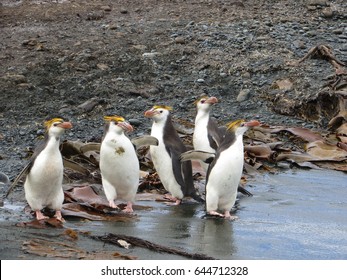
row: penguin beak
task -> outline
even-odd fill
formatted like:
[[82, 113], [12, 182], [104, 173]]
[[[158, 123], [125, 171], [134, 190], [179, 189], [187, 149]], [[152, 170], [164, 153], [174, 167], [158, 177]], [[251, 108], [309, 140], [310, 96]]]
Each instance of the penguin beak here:
[[72, 128], [72, 124], [69, 122], [63, 122], [63, 123], [56, 125], [59, 127], [65, 129], [71, 129]]
[[129, 123], [125, 122], [120, 122], [116, 124], [124, 130], [124, 131], [131, 132], [134, 130], [133, 128]]
[[243, 126], [252, 127], [259, 126], [260, 124], [260, 122], [256, 120], [252, 120], [243, 124], [245, 125]]
[[151, 109], [152, 110], [147, 110], [144, 114], [145, 117], [149, 117], [150, 118], [156, 115], [157, 113], [155, 110]]
[[205, 102], [205, 103], [213, 105], [213, 104], [218, 103], [218, 99], [215, 97], [209, 97]]

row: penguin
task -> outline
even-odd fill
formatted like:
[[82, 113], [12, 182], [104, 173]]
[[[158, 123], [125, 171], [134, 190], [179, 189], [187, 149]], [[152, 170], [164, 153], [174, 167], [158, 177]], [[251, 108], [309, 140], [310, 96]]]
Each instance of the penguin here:
[[47, 219], [48, 217], [44, 216], [41, 211], [45, 207], [55, 210], [55, 216], [59, 221], [64, 221], [61, 212], [64, 196], [62, 185], [63, 179], [63, 171], [64, 169], [62, 156], [59, 148], [61, 136], [66, 129], [71, 129], [73, 125], [69, 122], [65, 122], [62, 118], [54, 118], [44, 122], [45, 130], [44, 142], [36, 148], [29, 164], [26, 166], [25, 171], [27, 174], [24, 185], [25, 197], [28, 203], [36, 215], [37, 220]]
[[115, 203], [115, 198], [120, 198], [127, 201], [127, 206], [122, 210], [127, 213], [133, 213], [133, 206], [139, 183], [139, 179], [140, 167], [135, 148], [146, 145], [157, 145], [158, 143], [157, 139], [146, 135], [135, 138], [131, 140], [124, 134], [127, 132], [132, 132], [133, 128], [123, 117], [115, 115], [113, 116], [105, 116], [104, 119], [106, 122], [105, 131], [100, 148], [100, 168], [103, 188], [110, 207], [118, 209]]
[[179, 136], [173, 125], [170, 112], [172, 108], [168, 106], [155, 106], [146, 111], [144, 115], [149, 118], [152, 118], [153, 122], [151, 130], [151, 136], [157, 138], [159, 142], [158, 146], [150, 146], [150, 152], [154, 166], [164, 187], [171, 195], [167, 195], [166, 198], [175, 203], [175, 205], [179, 205], [184, 197], [189, 196], [200, 202], [204, 201], [200, 196], [194, 187], [191, 162], [189, 161], [181, 163], [179, 158], [181, 154], [187, 151], [186, 147]]
[[[203, 96], [194, 102], [196, 106], [197, 112], [195, 119], [195, 126], [193, 136], [193, 142], [194, 150], [204, 151], [207, 152], [214, 153], [220, 144], [223, 138], [225, 131], [219, 128], [215, 120], [213, 120], [210, 116], [211, 107], [218, 102], [218, 98], [214, 97]], [[200, 160], [200, 165], [207, 173], [208, 165]]]
[[[226, 132], [226, 127], [219, 127], [217, 123], [210, 115], [211, 108], [214, 104], [218, 103], [218, 99], [215, 97], [202, 96], [194, 102], [196, 106], [197, 112], [195, 119], [195, 126], [193, 136], [193, 144], [194, 150], [200, 151], [204, 151], [208, 153], [216, 153], [217, 148], [220, 146]], [[207, 172], [209, 166], [210, 165], [200, 160], [198, 161], [206, 174]], [[252, 194], [243, 187], [239, 186], [238, 191], [248, 196], [252, 196]]]
[[[198, 159], [210, 164], [207, 172], [206, 181], [206, 210], [209, 215], [220, 216], [229, 219], [235, 219], [235, 216], [231, 216], [230, 211], [234, 205], [236, 200], [238, 186], [242, 175], [244, 160], [244, 153], [243, 134], [250, 128], [261, 124], [255, 120], [247, 122], [243, 120], [237, 120], [227, 125], [227, 129], [223, 140], [220, 146], [217, 148], [216, 153], [210, 153], [202, 151], [189, 151], [182, 154], [180, 158], [183, 162], [187, 160]], [[219, 213], [218, 210], [222, 211], [223, 214]]]

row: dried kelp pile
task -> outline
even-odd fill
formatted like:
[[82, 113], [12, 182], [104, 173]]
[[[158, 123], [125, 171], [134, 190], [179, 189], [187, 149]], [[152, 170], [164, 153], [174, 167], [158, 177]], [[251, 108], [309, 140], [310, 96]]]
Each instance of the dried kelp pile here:
[[[272, 108], [276, 112], [284, 115], [295, 116], [309, 121], [318, 123], [323, 126], [327, 126], [334, 131], [347, 121], [347, 70], [345, 69], [346, 63], [336, 58], [331, 47], [326, 45], [319, 45], [310, 49], [304, 57], [296, 61], [290, 61], [287, 63], [288, 69], [288, 77], [275, 81], [273, 85], [271, 94], [265, 93], [272, 104]], [[297, 73], [296, 69], [300, 67], [305, 69], [305, 71], [314, 71], [315, 67], [303, 65], [305, 60], [310, 59], [328, 61], [332, 67], [333, 65], [334, 72], [326, 77], [319, 77], [319, 80], [307, 81], [302, 75]], [[316, 88], [316, 85], [321, 85], [321, 88], [311, 93], [313, 87]]]

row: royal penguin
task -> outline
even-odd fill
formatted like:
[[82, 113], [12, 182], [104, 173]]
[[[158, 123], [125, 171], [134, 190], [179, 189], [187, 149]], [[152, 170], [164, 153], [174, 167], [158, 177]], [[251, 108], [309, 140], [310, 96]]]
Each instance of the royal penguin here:
[[210, 153], [202, 151], [189, 151], [181, 155], [181, 161], [196, 159], [202, 160], [207, 163], [209, 163], [206, 179], [206, 210], [209, 215], [219, 216], [231, 219], [235, 218], [235, 216], [231, 216], [230, 211], [234, 205], [236, 200], [238, 186], [242, 175], [244, 162], [244, 152], [243, 135], [251, 127], [260, 126], [259, 122], [255, 120], [247, 122], [243, 120], [238, 120], [228, 124], [224, 138], [220, 146], [217, 148], [216, 153]]
[[[214, 104], [218, 102], [218, 98], [214, 97], [203, 96], [198, 99], [194, 102], [196, 106], [197, 113], [195, 119], [195, 124], [193, 136], [193, 142], [194, 150], [204, 151], [211, 153], [215, 153], [222, 140], [224, 136], [225, 130], [218, 127], [218, 125], [214, 119], [210, 115], [211, 108]], [[200, 165], [207, 173], [208, 165], [200, 160]]]
[[158, 146], [150, 146], [150, 152], [154, 166], [164, 187], [170, 194], [165, 197], [177, 205], [181, 203], [183, 197], [189, 196], [200, 202], [204, 202], [194, 187], [191, 162], [187, 161], [182, 164], [179, 159], [181, 154], [187, 151], [186, 147], [179, 136], [173, 125], [170, 113], [172, 108], [168, 106], [155, 106], [145, 112], [145, 116], [151, 118], [153, 122], [150, 135], [158, 139]]
[[133, 128], [123, 117], [114, 115], [115, 116], [105, 116], [104, 119], [106, 122], [104, 134], [100, 149], [100, 168], [103, 188], [110, 207], [114, 208], [118, 208], [114, 200], [118, 198], [125, 200], [128, 204], [122, 211], [129, 213], [133, 213], [133, 205], [137, 191], [139, 182], [139, 163], [134, 146], [129, 138], [124, 134], [133, 131]]
[[62, 156], [59, 148], [60, 144], [60, 137], [66, 129], [72, 128], [72, 124], [60, 118], [54, 118], [45, 122], [44, 125], [46, 129], [45, 133], [44, 140], [35, 150], [31, 159], [25, 170], [27, 174], [24, 185], [25, 197], [28, 203], [36, 215], [37, 220], [47, 219], [48, 217], [44, 216], [41, 211], [45, 207], [55, 210], [55, 216], [58, 220], [63, 221], [61, 210], [64, 199], [64, 195], [62, 186], [64, 169]]
[[[203, 151], [209, 153], [216, 153], [216, 151], [223, 141], [226, 130], [225, 126], [218, 126], [217, 122], [210, 116], [211, 109], [214, 104], [218, 103], [218, 99], [215, 97], [204, 96], [199, 98], [194, 102], [196, 106], [197, 113], [195, 119], [195, 124], [193, 136], [193, 144], [194, 150], [199, 151]], [[247, 196], [252, 196], [252, 194], [243, 187], [239, 186], [238, 191]], [[200, 160], [198, 161], [206, 174], [207, 172], [209, 166], [210, 165]]]

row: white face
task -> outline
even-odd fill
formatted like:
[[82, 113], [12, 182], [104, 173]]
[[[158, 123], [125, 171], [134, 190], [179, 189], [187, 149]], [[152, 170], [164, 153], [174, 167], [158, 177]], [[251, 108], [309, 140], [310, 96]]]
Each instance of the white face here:
[[128, 131], [132, 131], [133, 129], [133, 128], [129, 123], [125, 122], [118, 122], [117, 124], [113, 121], [110, 122], [109, 131], [112, 131], [118, 134], [121, 134]]
[[158, 123], [165, 122], [170, 113], [169, 110], [162, 108], [153, 108], [145, 112], [145, 116], [148, 117], [152, 118], [154, 121], [154, 122]]
[[49, 134], [50, 136], [59, 137], [64, 133], [65, 129], [71, 128], [71, 124], [68, 122], [54, 122], [49, 129]]
[[199, 111], [205, 111], [205, 112], [209, 111], [212, 105], [218, 102], [218, 99], [215, 97], [203, 97], [198, 101], [196, 106]]
[[243, 123], [236, 129], [235, 133], [236, 137], [240, 136], [240, 135], [242, 136], [249, 128], [249, 126], [244, 126], [244, 123]]

